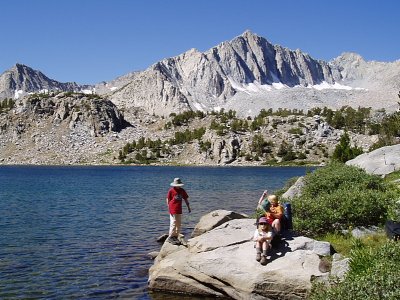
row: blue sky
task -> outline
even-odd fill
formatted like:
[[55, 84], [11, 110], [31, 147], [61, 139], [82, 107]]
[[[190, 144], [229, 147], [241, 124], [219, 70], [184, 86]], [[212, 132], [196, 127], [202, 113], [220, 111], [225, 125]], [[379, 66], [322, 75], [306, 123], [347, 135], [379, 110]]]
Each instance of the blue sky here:
[[49, 77], [61, 82], [74, 81], [85, 85], [110, 80], [132, 71], [143, 70], [161, 59], [178, 55], [192, 48], [203, 51], [242, 34], [247, 29], [265, 38], [272, 43], [292, 49], [299, 49], [309, 54], [314, 58], [329, 61], [344, 52], [357, 52], [367, 60], [394, 61], [400, 58], [400, 0], [332, 0], [328, 1], [320, 0], [246, 0], [212, 0], [206, 1], [159, 0], [0, 0], [1, 13], [0, 40], [0, 74], [18, 62], [39, 70]]

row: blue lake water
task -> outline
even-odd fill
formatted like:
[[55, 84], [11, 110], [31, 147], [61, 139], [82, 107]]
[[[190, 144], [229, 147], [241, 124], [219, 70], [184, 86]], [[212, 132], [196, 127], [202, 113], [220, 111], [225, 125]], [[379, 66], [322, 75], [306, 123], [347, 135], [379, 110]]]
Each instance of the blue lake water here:
[[282, 188], [288, 179], [305, 174], [308, 169], [299, 167], [111, 167], [65, 167], [1, 166], [0, 171], [0, 299], [160, 299], [160, 295], [147, 293], [148, 268], [153, 264], [146, 254], [161, 248], [155, 239], [168, 231], [169, 219], [165, 198], [170, 183], [174, 177], [180, 177], [184, 183], [191, 203], [192, 213], [188, 214], [184, 205], [183, 232], [187, 238], [202, 215], [216, 209], [225, 209], [249, 214], [253, 214], [259, 197], [264, 189], [272, 191]]

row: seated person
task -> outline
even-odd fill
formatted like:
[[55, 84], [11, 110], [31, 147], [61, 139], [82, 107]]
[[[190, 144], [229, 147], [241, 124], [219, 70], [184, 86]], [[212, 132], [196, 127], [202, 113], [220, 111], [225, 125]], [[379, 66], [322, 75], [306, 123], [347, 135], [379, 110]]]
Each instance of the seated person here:
[[268, 200], [270, 203], [269, 211], [266, 212], [266, 216], [269, 224], [271, 224], [273, 229], [277, 235], [278, 234], [279, 234], [281, 230], [281, 220], [283, 216], [284, 212], [284, 209], [280, 203], [279, 204], [278, 197], [275, 195], [268, 195]]
[[284, 209], [280, 203], [279, 204], [278, 197], [275, 195], [269, 195], [267, 198], [268, 192], [264, 191], [258, 203], [265, 211], [265, 215], [269, 224], [272, 225], [273, 229], [276, 234], [279, 234], [281, 230], [281, 220], [283, 216], [284, 212]]
[[272, 228], [270, 224], [268, 224], [266, 217], [261, 217], [258, 222], [258, 227], [255, 231], [254, 233], [253, 240], [255, 241], [256, 255], [256, 260], [260, 262], [260, 264], [265, 265], [267, 264], [267, 252], [270, 247], [271, 239], [272, 241], [273, 235]]

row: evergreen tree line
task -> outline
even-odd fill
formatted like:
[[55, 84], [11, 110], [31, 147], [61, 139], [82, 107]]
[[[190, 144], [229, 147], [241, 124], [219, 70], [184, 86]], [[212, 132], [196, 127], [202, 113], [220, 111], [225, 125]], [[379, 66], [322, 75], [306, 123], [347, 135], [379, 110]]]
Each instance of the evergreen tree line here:
[[[177, 145], [191, 142], [196, 139], [200, 141], [206, 130], [204, 127], [202, 127], [191, 131], [187, 129], [182, 132], [175, 132], [174, 138], [167, 140], [163, 142], [159, 139], [154, 141], [150, 139], [146, 139], [142, 137], [137, 140], [130, 143], [128, 142], [119, 152], [119, 159], [123, 162], [127, 157], [127, 155], [131, 153], [137, 151], [135, 159], [139, 162], [146, 162], [150, 159], [160, 158], [162, 153], [169, 153], [169, 146], [173, 145]], [[212, 145], [209, 143], [202, 147], [209, 147]], [[151, 152], [147, 152], [148, 149]]]
[[[216, 131], [218, 135], [224, 135], [230, 131], [240, 131], [245, 132], [258, 130], [266, 124], [266, 117], [273, 116], [287, 117], [292, 115], [297, 116], [304, 116], [311, 117], [316, 115], [320, 116], [331, 126], [336, 129], [340, 129], [362, 134], [383, 134], [387, 136], [399, 136], [400, 129], [399, 124], [399, 113], [385, 114], [382, 120], [376, 121], [372, 120], [371, 112], [371, 108], [358, 107], [357, 109], [348, 106], [344, 106], [336, 111], [327, 107], [321, 108], [313, 108], [305, 113], [301, 110], [293, 109], [284, 109], [280, 108], [274, 112], [271, 108], [267, 110], [263, 109], [254, 118], [248, 117], [245, 119], [238, 118], [235, 111], [231, 110], [227, 112], [223, 111], [208, 113], [210, 115], [215, 116], [210, 125], [210, 129]], [[165, 125], [166, 129], [179, 126], [186, 125], [194, 118], [203, 118], [207, 115], [202, 112], [187, 111], [181, 114], [171, 114], [172, 120]]]
[[6, 112], [10, 110], [14, 107], [15, 101], [13, 99], [9, 98], [8, 99], [4, 99], [0, 101], [0, 113], [2, 112]]
[[[345, 130], [345, 134], [342, 137], [333, 154], [332, 159], [344, 162], [355, 157], [362, 153], [362, 149], [357, 147], [352, 147], [350, 141], [348, 131], [363, 134], [379, 134], [379, 141], [371, 147], [371, 150], [381, 147], [398, 143], [398, 139], [400, 136], [400, 112], [396, 112], [391, 114], [384, 114], [383, 118], [376, 121], [372, 120], [371, 115], [371, 108], [360, 108], [355, 109], [348, 106], [344, 106], [338, 110], [333, 110], [329, 108], [314, 108], [310, 110], [306, 114], [301, 110], [279, 109], [276, 111], [262, 109], [258, 115], [253, 119], [250, 117], [243, 119], [236, 117], [236, 112], [232, 110], [226, 111], [212, 112], [207, 114], [216, 117], [211, 121], [209, 129], [216, 131], [218, 135], [222, 136], [231, 131], [236, 132], [242, 131], [243, 132], [260, 130], [268, 122], [267, 117], [272, 116], [277, 116], [286, 117], [292, 115], [296, 115], [312, 117], [316, 115], [320, 116], [331, 126], [337, 129]], [[201, 151], [206, 151], [211, 147], [211, 143], [200, 141], [206, 130], [206, 129], [203, 127], [192, 131], [188, 130], [175, 132], [174, 138], [163, 142], [159, 139], [155, 141], [143, 138], [126, 144], [120, 152], [120, 159], [123, 161], [129, 153], [145, 149], [155, 149], [157, 155], [161, 152], [168, 153], [168, 146], [189, 143], [195, 139], [199, 140]], [[202, 112], [187, 111], [181, 114], [170, 114], [172, 120], [166, 124], [165, 128], [178, 127], [184, 125], [188, 125], [190, 121], [196, 118], [203, 118], [207, 115]], [[261, 135], [255, 135], [250, 150], [258, 157], [272, 152], [273, 143], [265, 141]], [[283, 143], [280, 148], [277, 154], [284, 161], [288, 161], [296, 159], [306, 159], [305, 153], [295, 153], [290, 145]], [[302, 134], [301, 128], [294, 128], [290, 133]], [[327, 152], [323, 154], [327, 158]]]

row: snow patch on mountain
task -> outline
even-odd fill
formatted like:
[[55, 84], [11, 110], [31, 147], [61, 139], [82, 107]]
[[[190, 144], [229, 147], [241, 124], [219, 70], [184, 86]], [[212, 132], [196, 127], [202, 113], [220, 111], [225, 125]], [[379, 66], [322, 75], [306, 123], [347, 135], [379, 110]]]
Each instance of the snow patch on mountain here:
[[15, 90], [14, 95], [14, 99], [17, 99], [24, 94], [24, 91], [22, 90]]
[[205, 109], [202, 104], [198, 103], [199, 102], [194, 102], [193, 105], [195, 108], [196, 109], [200, 111], [203, 111], [204, 113]]
[[[269, 92], [275, 90], [289, 89], [292, 88], [286, 85], [281, 82], [274, 82], [271, 84], [261, 84], [257, 81], [250, 83], [246, 84], [242, 84], [235, 81], [231, 78], [228, 78], [230, 83], [235, 90], [239, 92], [243, 92], [249, 95], [257, 93]], [[323, 81], [322, 83], [308, 86], [307, 88], [315, 89], [320, 91], [328, 89], [335, 90], [366, 90], [363, 88], [355, 88], [345, 85], [340, 84], [336, 82], [333, 84]], [[300, 85], [296, 85], [295, 87], [303, 87]]]
[[353, 88], [349, 86], [343, 85], [338, 83], [330, 84], [325, 81], [324, 81], [320, 84], [314, 85], [309, 88], [313, 88], [317, 90], [331, 89], [348, 90], [352, 90]]

